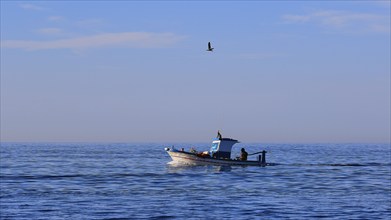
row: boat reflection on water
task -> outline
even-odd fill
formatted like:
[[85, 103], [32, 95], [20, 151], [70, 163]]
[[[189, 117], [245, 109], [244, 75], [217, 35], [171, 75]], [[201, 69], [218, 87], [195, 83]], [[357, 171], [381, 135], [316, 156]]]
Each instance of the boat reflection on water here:
[[232, 169], [233, 168], [229, 165], [199, 165], [189, 164], [179, 163], [175, 161], [171, 161], [167, 163], [167, 170], [169, 173], [188, 172], [192, 172], [197, 170], [201, 170], [209, 172], [218, 172], [216, 173], [223, 172], [230, 172]]

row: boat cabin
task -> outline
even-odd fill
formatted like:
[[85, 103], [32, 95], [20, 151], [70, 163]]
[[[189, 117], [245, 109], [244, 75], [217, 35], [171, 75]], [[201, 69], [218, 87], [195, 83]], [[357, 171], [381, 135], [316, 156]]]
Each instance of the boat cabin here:
[[228, 138], [222, 138], [220, 134], [220, 137], [217, 138], [212, 141], [212, 145], [210, 149], [210, 154], [213, 158], [222, 159], [230, 159], [231, 155], [232, 146], [237, 143], [239, 143], [239, 141], [234, 139]]

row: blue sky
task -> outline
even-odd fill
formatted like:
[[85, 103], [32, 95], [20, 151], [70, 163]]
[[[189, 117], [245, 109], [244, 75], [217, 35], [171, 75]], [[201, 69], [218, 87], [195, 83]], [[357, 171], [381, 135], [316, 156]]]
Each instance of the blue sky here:
[[[1, 1], [1, 141], [179, 142], [208, 141], [221, 129], [222, 134], [246, 142], [390, 142], [390, 1], [385, 1], [205, 1], [180, 2], [176, 1], [82, 1], [41, 2], [37, 1]], [[206, 52], [208, 40], [215, 48], [214, 52]]]

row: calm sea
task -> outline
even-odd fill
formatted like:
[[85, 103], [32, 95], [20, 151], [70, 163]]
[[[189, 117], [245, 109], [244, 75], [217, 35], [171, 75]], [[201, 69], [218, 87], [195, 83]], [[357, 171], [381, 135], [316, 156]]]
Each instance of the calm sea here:
[[[391, 149], [389, 144], [280, 144], [235, 144], [233, 156], [239, 153], [239, 149], [244, 146], [249, 153], [267, 149], [267, 161], [278, 165], [265, 167], [177, 166], [168, 164], [171, 160], [164, 150], [165, 144], [133, 144], [121, 143], [115, 144], [1, 143], [0, 172], [1, 176], [0, 219], [158, 219], [162, 218], [175, 219], [369, 219], [391, 219]], [[207, 150], [210, 144], [176, 144], [176, 148], [193, 146], [198, 150]]]

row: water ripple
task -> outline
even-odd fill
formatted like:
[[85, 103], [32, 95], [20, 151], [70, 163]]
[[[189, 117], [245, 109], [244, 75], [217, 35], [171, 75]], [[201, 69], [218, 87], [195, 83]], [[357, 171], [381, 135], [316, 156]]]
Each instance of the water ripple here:
[[[320, 146], [306, 145], [274, 145], [268, 148], [268, 161], [277, 166], [256, 167], [234, 166], [177, 166], [169, 164], [170, 159], [161, 145], [101, 144], [12, 144], [1, 146], [0, 163], [0, 219], [184, 219], [203, 219], [212, 217], [218, 219], [315, 219], [319, 218], [334, 219], [390, 219], [391, 190], [390, 186], [391, 176], [390, 145], [324, 145]], [[256, 152], [259, 148], [250, 146], [247, 151]], [[368, 148], [372, 149], [370, 153], [366, 152]]]

